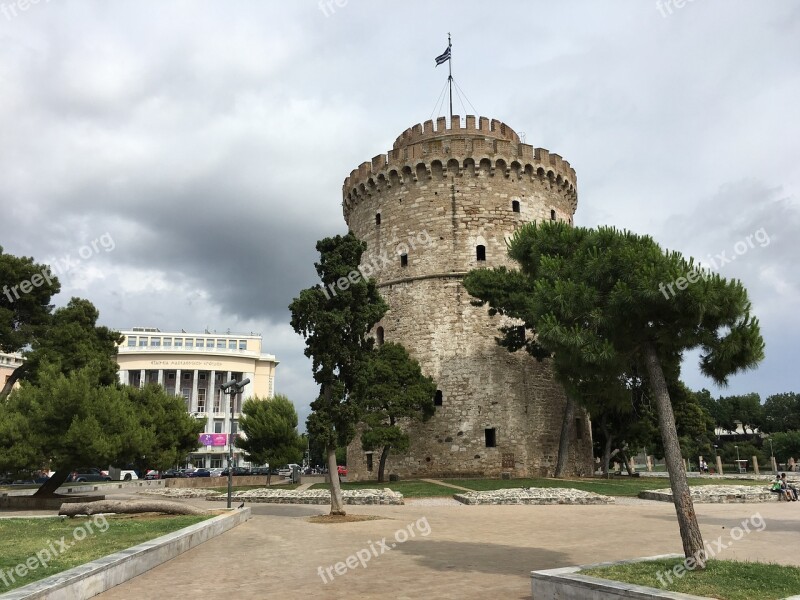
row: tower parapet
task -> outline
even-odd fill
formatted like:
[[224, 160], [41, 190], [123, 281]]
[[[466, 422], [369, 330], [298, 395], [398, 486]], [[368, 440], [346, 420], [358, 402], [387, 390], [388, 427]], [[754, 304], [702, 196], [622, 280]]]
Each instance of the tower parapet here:
[[436, 173], [444, 177], [484, 169], [489, 176], [495, 176], [538, 179], [559, 190], [572, 206], [573, 213], [577, 206], [576, 172], [561, 156], [545, 149], [522, 143], [514, 130], [503, 122], [493, 119], [468, 115], [463, 128], [460, 116], [454, 115], [448, 129], [445, 117], [438, 117], [435, 128], [432, 120], [407, 128], [395, 141], [392, 150], [385, 154], [379, 154], [352, 171], [343, 183], [343, 205], [345, 220], [349, 221], [350, 210], [362, 197], [369, 196], [385, 188], [419, 181]]

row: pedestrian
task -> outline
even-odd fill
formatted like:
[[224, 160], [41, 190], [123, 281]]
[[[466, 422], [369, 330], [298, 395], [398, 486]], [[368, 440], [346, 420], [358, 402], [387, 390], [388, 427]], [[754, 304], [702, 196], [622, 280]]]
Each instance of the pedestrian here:
[[776, 479], [773, 482], [770, 489], [771, 492], [778, 494], [779, 498], [784, 498], [788, 501], [792, 500], [791, 493], [789, 489], [783, 487], [782, 481], [780, 475], [776, 475]]
[[782, 487], [785, 490], [787, 490], [794, 501], [798, 501], [798, 491], [796, 487], [788, 483], [785, 472], [780, 475]]

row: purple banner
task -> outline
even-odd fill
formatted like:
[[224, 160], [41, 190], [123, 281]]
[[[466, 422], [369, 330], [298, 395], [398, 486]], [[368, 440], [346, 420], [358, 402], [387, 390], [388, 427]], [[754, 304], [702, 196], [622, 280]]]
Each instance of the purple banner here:
[[199, 435], [199, 440], [201, 445], [210, 446], [224, 446], [227, 444], [227, 440], [228, 434], [220, 433], [204, 433]]

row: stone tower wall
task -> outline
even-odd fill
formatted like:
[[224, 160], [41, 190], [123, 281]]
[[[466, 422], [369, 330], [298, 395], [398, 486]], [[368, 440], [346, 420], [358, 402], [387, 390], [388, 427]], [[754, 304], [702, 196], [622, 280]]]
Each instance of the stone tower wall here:
[[[413, 444], [406, 454], [391, 453], [386, 471], [403, 477], [511, 473], [516, 476], [553, 474], [565, 397], [547, 362], [539, 363], [524, 353], [509, 353], [494, 342], [504, 318], [488, 316], [486, 308], [473, 307], [461, 279], [471, 268], [514, 266], [506, 254], [506, 240], [523, 222], [556, 219], [571, 222], [577, 203], [574, 170], [559, 156], [521, 143], [515, 131], [499, 121], [467, 116], [465, 128], [456, 116], [447, 129], [445, 119], [414, 126], [397, 138], [392, 151], [356, 168], [343, 184], [344, 215], [351, 231], [368, 245], [362, 264], [365, 274], [375, 277], [390, 309], [379, 324], [385, 341], [401, 342], [442, 391], [442, 404], [428, 423], [408, 425]], [[580, 425], [574, 428], [581, 437], [572, 443], [571, 472], [587, 474], [592, 472], [590, 426], [585, 414], [579, 417]], [[366, 479], [376, 476], [379, 452], [375, 452], [372, 472], [367, 471], [366, 457], [357, 438], [348, 450], [349, 478]], [[486, 447], [486, 429], [496, 430], [496, 447]], [[478, 260], [478, 245], [485, 248], [485, 260]]]

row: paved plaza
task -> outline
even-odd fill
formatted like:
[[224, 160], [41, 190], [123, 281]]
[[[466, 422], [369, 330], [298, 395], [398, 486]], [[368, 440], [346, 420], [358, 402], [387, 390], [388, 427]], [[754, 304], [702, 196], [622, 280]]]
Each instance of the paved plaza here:
[[[682, 551], [672, 504], [623, 498], [615, 505], [581, 506], [462, 506], [443, 499], [407, 500], [406, 506], [348, 506], [348, 514], [376, 515], [378, 520], [332, 524], [309, 523], [310, 516], [328, 513], [328, 507], [252, 504], [252, 520], [96, 598], [107, 599], [229, 597], [238, 600], [274, 598], [351, 599], [355, 598], [430, 599], [530, 599], [529, 571]], [[723, 558], [768, 561], [800, 565], [800, 554], [794, 551], [800, 530], [800, 503], [764, 503], [760, 504], [708, 504], [695, 506], [706, 543]], [[220, 504], [196, 499], [187, 503], [217, 509]], [[743, 521], [751, 533], [744, 532]]]

